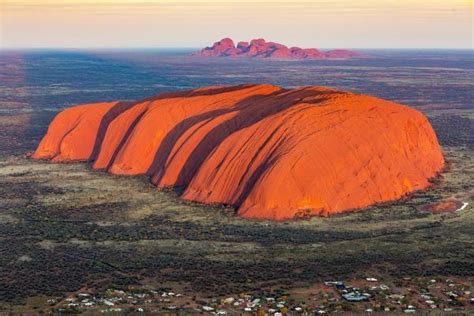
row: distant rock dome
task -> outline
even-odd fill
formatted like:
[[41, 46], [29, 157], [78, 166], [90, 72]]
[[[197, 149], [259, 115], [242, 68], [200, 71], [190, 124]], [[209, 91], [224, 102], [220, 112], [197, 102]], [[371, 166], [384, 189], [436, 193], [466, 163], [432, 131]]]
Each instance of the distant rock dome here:
[[207, 47], [198, 52], [193, 53], [192, 56], [209, 57], [259, 57], [266, 58], [289, 59], [341, 59], [367, 57], [365, 55], [355, 51], [339, 49], [322, 52], [315, 48], [309, 48], [305, 49], [297, 47], [288, 48], [288, 47], [282, 44], [273, 42], [267, 42], [263, 39], [254, 39], [249, 42], [239, 42], [236, 47], [233, 40], [229, 38], [225, 38], [215, 43], [210, 47]]

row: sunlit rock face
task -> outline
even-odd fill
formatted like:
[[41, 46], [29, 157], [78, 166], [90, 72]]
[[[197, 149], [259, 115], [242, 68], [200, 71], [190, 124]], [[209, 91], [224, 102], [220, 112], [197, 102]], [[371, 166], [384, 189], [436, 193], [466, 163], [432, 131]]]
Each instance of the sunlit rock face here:
[[146, 174], [158, 188], [184, 186], [183, 199], [211, 204], [225, 204], [235, 206], [239, 216], [249, 218], [283, 220], [307, 216], [325, 216], [362, 208], [378, 203], [399, 199], [408, 193], [430, 186], [429, 180], [443, 168], [444, 160], [435, 133], [424, 115], [409, 107], [365, 95], [360, 95], [319, 87], [287, 89], [269, 85], [242, 85], [227, 87], [212, 87], [167, 94], [134, 103], [111, 102], [77, 106], [65, 110], [57, 115], [33, 156], [58, 162], [91, 161], [93, 168], [121, 175]]
[[272, 42], [267, 42], [263, 39], [254, 39], [249, 42], [240, 42], [235, 46], [234, 41], [229, 38], [225, 38], [215, 43], [211, 47], [207, 47], [198, 52], [193, 53], [192, 56], [209, 57], [255, 57], [266, 58], [289, 59], [341, 59], [367, 57], [361, 53], [349, 50], [340, 49], [323, 52], [315, 48], [309, 48], [305, 49], [297, 47], [293, 47], [289, 48], [283, 44]]

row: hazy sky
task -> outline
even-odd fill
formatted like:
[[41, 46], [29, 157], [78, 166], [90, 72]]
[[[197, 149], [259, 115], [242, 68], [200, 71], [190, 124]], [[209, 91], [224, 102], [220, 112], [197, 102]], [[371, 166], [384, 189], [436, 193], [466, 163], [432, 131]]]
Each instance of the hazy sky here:
[[0, 0], [0, 47], [85, 47], [89, 48], [104, 47], [202, 47], [224, 37], [231, 37], [238, 41], [261, 37], [270, 40], [304, 47], [335, 48], [473, 48], [473, 0], [342, 0], [282, 1], [258, 0], [254, 1], [196, 0], [44, 0]]

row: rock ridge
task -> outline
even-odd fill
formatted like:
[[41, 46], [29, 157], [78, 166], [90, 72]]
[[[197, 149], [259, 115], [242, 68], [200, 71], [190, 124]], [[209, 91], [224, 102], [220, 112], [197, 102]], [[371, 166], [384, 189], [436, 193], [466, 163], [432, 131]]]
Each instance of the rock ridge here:
[[363, 54], [351, 50], [341, 49], [331, 50], [324, 52], [314, 48], [288, 47], [282, 44], [273, 42], [267, 42], [263, 39], [254, 39], [249, 42], [240, 42], [235, 46], [234, 41], [229, 38], [225, 38], [215, 43], [210, 47], [207, 47], [199, 51], [192, 54], [193, 56], [208, 57], [237, 57], [260, 58], [287, 59], [342, 59], [368, 57]]

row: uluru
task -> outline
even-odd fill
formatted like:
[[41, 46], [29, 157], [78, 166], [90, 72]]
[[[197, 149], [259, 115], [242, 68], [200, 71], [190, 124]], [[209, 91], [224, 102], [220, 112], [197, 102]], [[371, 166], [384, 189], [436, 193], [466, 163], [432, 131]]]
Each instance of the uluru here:
[[342, 59], [366, 57], [363, 53], [345, 49], [339, 49], [324, 51], [314, 48], [289, 47], [279, 43], [273, 42], [268, 42], [263, 39], [254, 39], [249, 42], [240, 41], [236, 46], [233, 40], [229, 38], [225, 38], [216, 42], [212, 45], [192, 54], [193, 56], [206, 57], [239, 57], [285, 59]]
[[398, 199], [414, 191], [428, 188], [431, 179], [443, 169], [444, 159], [435, 134], [427, 118], [421, 113], [409, 107], [374, 97], [312, 86], [290, 89], [269, 85], [241, 85], [235, 86], [209, 87], [160, 95], [136, 102], [111, 102], [80, 105], [66, 109], [56, 116], [32, 157], [57, 162], [90, 161], [93, 168], [119, 175], [147, 175], [158, 188], [183, 187], [182, 199], [209, 204], [222, 204], [235, 207], [237, 215], [246, 218], [285, 220], [309, 216], [325, 216], [359, 209], [372, 205]]

